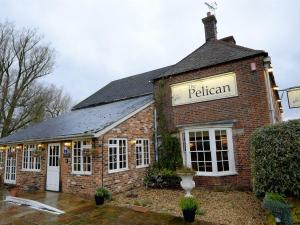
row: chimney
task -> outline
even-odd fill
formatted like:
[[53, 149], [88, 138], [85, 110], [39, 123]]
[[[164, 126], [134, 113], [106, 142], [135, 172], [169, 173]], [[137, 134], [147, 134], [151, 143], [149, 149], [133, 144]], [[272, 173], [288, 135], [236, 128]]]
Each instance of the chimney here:
[[212, 40], [216, 40], [217, 38], [217, 28], [216, 26], [217, 22], [216, 17], [209, 12], [207, 13], [207, 17], [203, 18], [202, 21], [204, 25], [205, 31], [206, 42]]

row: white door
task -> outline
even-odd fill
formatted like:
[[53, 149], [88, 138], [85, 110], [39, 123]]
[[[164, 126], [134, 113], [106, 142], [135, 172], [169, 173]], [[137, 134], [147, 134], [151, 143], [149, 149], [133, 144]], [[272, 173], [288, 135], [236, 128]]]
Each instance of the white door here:
[[48, 147], [48, 154], [47, 173], [47, 180], [46, 189], [52, 191], [59, 191], [60, 170], [60, 144], [58, 143], [56, 144], [49, 144]]
[[9, 184], [16, 184], [16, 156], [14, 157], [9, 157], [8, 151], [6, 151], [5, 171], [4, 183]]

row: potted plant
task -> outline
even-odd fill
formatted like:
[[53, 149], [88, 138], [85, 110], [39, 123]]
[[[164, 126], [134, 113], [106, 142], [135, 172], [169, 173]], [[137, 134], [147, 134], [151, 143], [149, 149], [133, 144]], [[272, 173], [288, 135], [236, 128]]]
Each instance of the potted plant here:
[[180, 199], [180, 204], [179, 204], [181, 208], [183, 213], [184, 219], [187, 222], [194, 222], [195, 218], [196, 210], [197, 212], [199, 205], [198, 207], [198, 203], [196, 199], [197, 198], [191, 197], [184, 197]]
[[111, 194], [106, 188], [102, 187], [101, 188], [97, 188], [95, 193], [95, 197], [96, 205], [102, 205], [104, 203], [105, 199], [110, 199], [111, 195]]
[[189, 197], [193, 196], [191, 194], [192, 189], [195, 187], [195, 183], [193, 179], [194, 175], [196, 174], [194, 170], [191, 168], [186, 167], [182, 167], [181, 169], [176, 170], [177, 175], [180, 176], [180, 177], [182, 181], [180, 183], [181, 187], [186, 191], [186, 193], [185, 197]]
[[7, 189], [8, 189], [9, 192], [12, 197], [16, 197], [18, 194], [18, 186], [16, 185], [9, 185]]

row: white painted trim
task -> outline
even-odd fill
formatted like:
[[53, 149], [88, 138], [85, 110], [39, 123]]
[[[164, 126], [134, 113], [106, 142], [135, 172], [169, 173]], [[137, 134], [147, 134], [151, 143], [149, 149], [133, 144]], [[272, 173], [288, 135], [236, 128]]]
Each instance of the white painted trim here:
[[152, 101], [139, 108], [126, 116], [117, 121], [109, 126], [108, 126], [100, 131], [94, 134], [94, 137], [98, 138], [99, 137], [107, 132], [120, 124], [133, 116], [138, 113], [150, 106], [150, 105], [154, 103], [153, 99]]
[[[212, 163], [212, 171], [214, 172], [197, 172], [197, 176], [224, 176], [235, 175], [238, 173], [236, 172], [235, 159], [234, 148], [233, 143], [232, 128], [224, 125], [225, 126], [215, 126], [207, 128], [203, 128], [203, 127], [196, 129], [198, 128], [193, 127], [192, 129], [185, 128], [184, 127], [182, 132], [186, 133], [185, 134], [186, 143], [187, 163], [187, 167], [192, 167], [191, 160], [191, 155], [189, 143], [189, 132], [205, 131], [209, 131], [210, 142], [210, 146]], [[216, 143], [215, 136], [215, 130], [219, 130], [218, 129], [222, 130], [226, 130], [227, 139], [228, 143], [228, 153], [229, 171], [224, 171], [218, 172], [217, 169]]]
[[[91, 171], [82, 171], [84, 170], [78, 171], [74, 171], [74, 142], [81, 142], [81, 146], [80, 151], [81, 149], [81, 153], [80, 157], [83, 158], [82, 152], [83, 148], [83, 143], [84, 139], [80, 139], [76, 140], [72, 140], [71, 155], [71, 174], [76, 175], [92, 175], [93, 167], [93, 161], [92, 156], [90, 156], [91, 158]], [[81, 169], [83, 169], [83, 160], [81, 160], [80, 167], [81, 165]]]
[[[108, 143], [107, 147], [108, 153], [107, 151], [108, 161], [108, 173], [112, 173], [125, 171], [129, 170], [128, 161], [128, 139], [126, 138], [110, 138], [109, 140], [108, 138]], [[119, 141], [121, 140], [125, 140], [126, 142], [126, 167], [120, 169], [119, 160], [120, 151], [119, 150]], [[110, 165], [109, 156], [110, 158], [109, 149], [110, 147], [116, 147], [117, 149], [117, 169], [109, 169], [109, 163]], [[117, 140], [117, 144], [111, 144], [110, 146], [109, 141], [111, 140]]]
[[15, 180], [7, 180], [6, 178], [7, 166], [8, 150], [7, 148], [6, 153], [5, 162], [5, 166], [4, 170], [5, 168], [4, 175], [4, 180], [3, 180], [5, 184], [16, 184], [17, 177], [17, 173], [18, 163], [17, 165], [18, 152], [16, 148], [15, 149], [16, 153], [15, 164]]
[[[141, 140], [142, 142], [142, 146], [141, 144], [142, 150], [142, 165], [137, 166], [136, 164], [136, 168], [142, 168], [149, 167], [149, 166], [151, 162], [150, 163], [151, 158], [150, 160], [151, 156], [150, 151], [151, 151], [150, 146], [150, 139], [146, 138], [138, 138], [136, 139], [135, 140], [134, 150], [135, 160], [135, 164], [137, 163], [136, 158], [136, 148], [137, 146], [136, 142], [137, 140]], [[148, 164], [144, 164], [144, 141], [148, 141], [148, 156], [149, 162]]]

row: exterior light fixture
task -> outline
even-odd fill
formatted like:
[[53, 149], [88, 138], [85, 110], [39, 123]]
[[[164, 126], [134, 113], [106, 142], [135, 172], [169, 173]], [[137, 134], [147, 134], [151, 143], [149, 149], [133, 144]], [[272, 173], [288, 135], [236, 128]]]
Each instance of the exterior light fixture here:
[[273, 91], [274, 90], [278, 91], [279, 89], [279, 87], [277, 85], [273, 87]]
[[17, 145], [16, 148], [18, 150], [19, 150], [23, 147], [21, 145]]
[[281, 99], [277, 99], [277, 102], [281, 102], [282, 100]]
[[283, 111], [285, 109], [283, 107], [279, 107], [281, 108], [279, 109]]
[[71, 142], [65, 142], [64, 145], [66, 147], [71, 147]]
[[130, 141], [131, 145], [132, 145], [136, 144], [136, 140], [132, 140]]
[[273, 72], [273, 68], [271, 67], [269, 68], [268, 69], [267, 71], [270, 73]]

